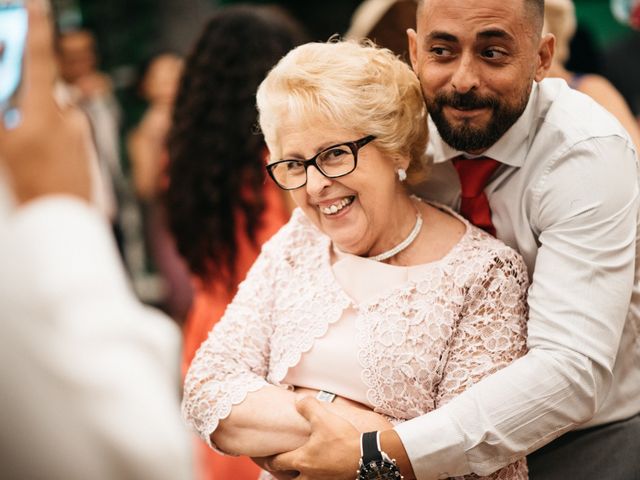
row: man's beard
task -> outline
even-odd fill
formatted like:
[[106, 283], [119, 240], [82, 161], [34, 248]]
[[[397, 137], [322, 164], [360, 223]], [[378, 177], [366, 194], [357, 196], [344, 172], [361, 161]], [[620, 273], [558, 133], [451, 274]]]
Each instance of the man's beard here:
[[[437, 128], [440, 135], [444, 141], [456, 150], [470, 152], [486, 150], [498, 141], [523, 113], [526, 107], [530, 93], [529, 88], [516, 106], [508, 105], [494, 97], [480, 97], [473, 91], [463, 94], [455, 92], [451, 94], [440, 93], [429, 99], [425, 94], [425, 99], [429, 113]], [[492, 111], [489, 123], [484, 127], [474, 127], [464, 121], [460, 126], [453, 126], [445, 117], [442, 109], [446, 106], [464, 109], [488, 108]]]

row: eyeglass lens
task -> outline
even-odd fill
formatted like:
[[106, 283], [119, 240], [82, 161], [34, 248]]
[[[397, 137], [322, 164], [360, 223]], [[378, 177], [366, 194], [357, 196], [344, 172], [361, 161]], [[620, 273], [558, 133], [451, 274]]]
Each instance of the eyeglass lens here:
[[[315, 158], [315, 163], [321, 172], [328, 177], [338, 177], [349, 173], [355, 168], [355, 158], [353, 152], [349, 146], [345, 145], [338, 145], [322, 152]], [[282, 186], [289, 189], [297, 188], [305, 184], [307, 180], [307, 172], [304, 161], [294, 160], [286, 160], [275, 165], [272, 169], [272, 173], [276, 181]]]

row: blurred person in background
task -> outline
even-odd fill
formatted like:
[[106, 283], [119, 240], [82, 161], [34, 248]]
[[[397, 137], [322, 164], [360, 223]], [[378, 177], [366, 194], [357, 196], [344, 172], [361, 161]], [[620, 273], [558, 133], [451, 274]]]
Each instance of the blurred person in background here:
[[141, 305], [130, 291], [108, 224], [101, 213], [90, 202], [91, 188], [85, 117], [76, 110], [60, 107], [53, 96], [56, 71], [50, 24], [41, 2], [29, 2], [29, 32], [18, 108], [22, 114], [22, 122], [9, 132], [0, 123], [0, 165], [2, 185], [12, 190], [0, 192], [0, 200], [10, 200], [13, 205], [3, 205], [0, 221], [0, 301], [2, 311], [0, 330], [0, 477], [14, 479], [91, 480], [184, 480], [191, 477], [189, 441], [178, 411], [177, 369], [179, 341], [178, 329], [165, 317]]
[[410, 62], [406, 35], [407, 28], [416, 28], [416, 18], [417, 0], [366, 0], [357, 8], [352, 17], [350, 27], [344, 38], [357, 40], [368, 38], [380, 46], [389, 49], [398, 55], [406, 62]]
[[611, 45], [607, 50], [604, 72], [625, 97], [640, 125], [640, 62], [638, 62], [638, 53], [640, 49], [640, 0], [611, 0], [610, 5], [615, 18], [622, 24], [634, 29], [624, 38]]
[[619, 90], [624, 97], [631, 108], [640, 126], [640, 61], [638, 61], [640, 54], [640, 31], [633, 31], [625, 38], [614, 43], [607, 49], [604, 62], [604, 73], [607, 77]]
[[170, 53], [164, 53], [153, 57], [142, 73], [139, 91], [140, 96], [149, 104], [139, 124], [130, 132], [128, 140], [128, 152], [132, 163], [133, 177], [136, 194], [139, 199], [147, 201], [157, 198], [158, 194], [161, 189], [162, 178], [166, 168], [166, 139], [171, 123], [174, 102], [183, 68], [183, 60], [177, 55]]
[[119, 238], [118, 213], [118, 198], [124, 183], [124, 176], [121, 168], [119, 131], [120, 109], [113, 93], [112, 83], [108, 75], [98, 70], [98, 60], [95, 37], [89, 30], [79, 29], [60, 32], [56, 40], [58, 63], [61, 78], [70, 102], [82, 109], [86, 114], [89, 120], [104, 184], [109, 191], [111, 199], [111, 207], [108, 215]]
[[84, 29], [69, 29], [58, 33], [56, 40], [56, 52], [62, 81], [61, 88], [68, 101], [79, 107], [88, 117], [101, 175], [101, 182], [105, 187], [105, 202], [108, 206], [108, 217], [111, 221], [114, 234], [136, 293], [145, 303], [162, 307], [163, 295], [163, 285], [161, 279], [149, 271], [147, 259], [150, 255], [144, 242], [144, 224], [141, 209], [135, 198], [128, 172], [123, 171], [121, 159], [120, 123], [121, 111], [114, 94], [111, 78], [98, 68], [98, 55], [95, 37], [91, 31]]
[[157, 271], [160, 277], [160, 291], [157, 304], [177, 321], [183, 323], [192, 301], [193, 291], [188, 270], [183, 260], [177, 252], [173, 238], [168, 230], [165, 208], [162, 199], [167, 186], [167, 166], [168, 162], [167, 137], [170, 126], [174, 102], [183, 67], [183, 60], [175, 54], [163, 53], [152, 58], [142, 73], [139, 93], [148, 102], [148, 106], [140, 122], [128, 135], [127, 149], [132, 168], [135, 192], [141, 207], [144, 227], [145, 249], [152, 263], [151, 268]]
[[638, 149], [640, 149], [640, 128], [624, 98], [607, 79], [599, 75], [591, 73], [579, 73], [568, 71], [565, 65], [570, 55], [570, 42], [576, 30], [577, 23], [574, 4], [572, 0], [545, 0], [545, 13], [544, 32], [553, 34], [556, 38], [556, 52], [548, 76], [562, 78], [573, 88], [593, 98], [617, 118], [629, 133]]
[[[291, 208], [285, 195], [271, 182], [266, 182], [264, 163], [268, 153], [262, 135], [257, 132], [256, 89], [272, 66], [291, 49], [305, 40], [301, 27], [279, 8], [267, 6], [235, 6], [222, 9], [211, 18], [187, 59], [175, 105], [173, 124], [169, 136], [169, 184], [166, 203], [170, 225], [179, 251], [186, 260], [193, 275], [195, 292], [194, 302], [184, 327], [183, 372], [187, 370], [195, 353], [234, 296], [238, 285], [258, 255], [261, 246], [288, 220]], [[198, 439], [197, 479], [255, 479], [259, 470], [246, 458], [221, 457]]]

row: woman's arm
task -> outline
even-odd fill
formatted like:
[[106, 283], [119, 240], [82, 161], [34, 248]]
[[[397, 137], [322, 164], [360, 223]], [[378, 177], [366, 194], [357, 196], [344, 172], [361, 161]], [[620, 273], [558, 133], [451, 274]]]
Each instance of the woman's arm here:
[[167, 118], [163, 118], [164, 111], [150, 107], [140, 124], [131, 131], [127, 139], [127, 150], [132, 165], [133, 181], [137, 197], [143, 200], [150, 200], [156, 197], [158, 193], [158, 188], [163, 167], [163, 158], [165, 146], [165, 138], [169, 123], [169, 112], [165, 113]]
[[[217, 428], [220, 421], [229, 417], [233, 409], [247, 400], [250, 393], [257, 393], [268, 385], [267, 378], [272, 330], [271, 314], [278, 261], [277, 251], [266, 246], [249, 272], [245, 281], [240, 285], [238, 293], [196, 354], [187, 373], [184, 387], [183, 414], [188, 423], [196, 430], [205, 441], [211, 444], [211, 435]], [[279, 409], [268, 409], [255, 403], [249, 404], [254, 409], [247, 412], [253, 417], [263, 420]], [[233, 418], [235, 422], [244, 411], [240, 410]], [[248, 444], [248, 449], [259, 445]], [[272, 388], [276, 393], [282, 389]], [[224, 437], [215, 436], [218, 441]]]
[[[294, 392], [268, 385], [258, 391], [249, 393], [244, 401], [233, 408], [230, 415], [219, 423], [218, 427], [211, 436], [212, 443], [224, 452], [255, 457], [264, 457], [297, 449], [308, 440], [310, 430], [308, 421], [298, 413], [295, 405], [296, 401], [305, 396], [316, 397], [317, 391], [309, 389], [298, 389]], [[388, 429], [393, 427], [386, 418], [374, 412], [366, 406], [342, 397], [337, 397], [333, 402], [323, 404], [330, 412], [343, 418], [351, 423], [359, 432]]]
[[267, 385], [259, 390], [248, 394], [243, 402], [233, 407], [229, 416], [220, 422], [218, 427], [211, 435], [211, 441], [218, 448], [226, 453], [256, 457], [263, 457], [286, 451], [292, 450], [303, 444], [307, 440], [309, 433], [309, 423], [295, 410], [296, 393], [271, 385]]
[[[255, 457], [266, 456], [294, 449], [306, 442], [309, 433], [308, 422], [296, 412], [295, 403], [298, 397], [295, 393], [269, 384], [266, 380], [270, 356], [270, 340], [273, 328], [271, 315], [274, 299], [274, 286], [282, 264], [281, 243], [286, 237], [282, 232], [267, 244], [220, 321], [198, 351], [186, 376], [183, 410], [186, 419], [208, 443], [228, 453], [249, 455]], [[353, 407], [346, 399], [338, 399], [327, 407], [362, 429], [366, 425], [389, 425], [384, 418], [370, 411]]]

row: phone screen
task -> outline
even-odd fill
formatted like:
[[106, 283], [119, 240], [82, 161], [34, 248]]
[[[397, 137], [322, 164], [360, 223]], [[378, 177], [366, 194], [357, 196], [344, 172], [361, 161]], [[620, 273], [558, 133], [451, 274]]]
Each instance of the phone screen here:
[[14, 96], [17, 91], [21, 81], [22, 71], [22, 62], [24, 53], [28, 24], [27, 11], [20, 3], [2, 4], [0, 1], [0, 115], [6, 120], [5, 115], [14, 108], [13, 101]]

